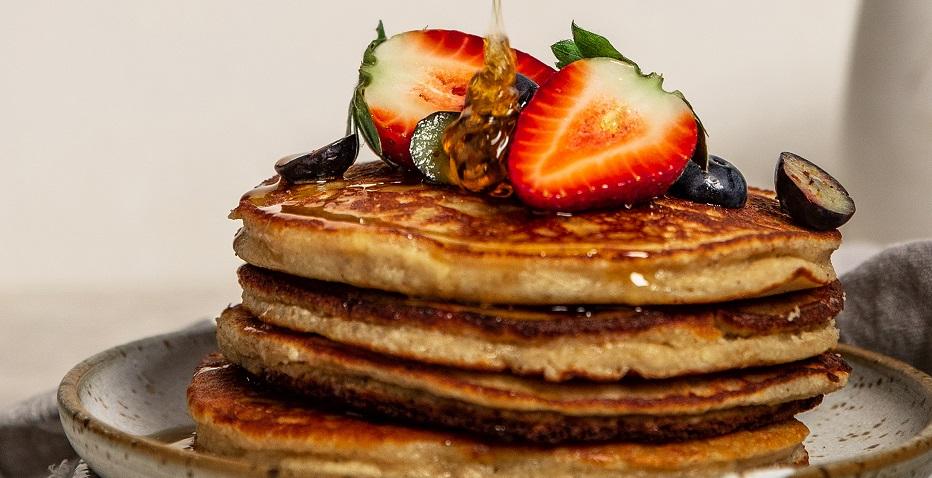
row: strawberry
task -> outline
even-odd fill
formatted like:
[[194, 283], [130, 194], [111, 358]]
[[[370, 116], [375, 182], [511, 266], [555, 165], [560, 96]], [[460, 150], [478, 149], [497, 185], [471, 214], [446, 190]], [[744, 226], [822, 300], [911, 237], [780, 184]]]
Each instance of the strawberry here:
[[662, 89], [662, 77], [656, 74], [644, 75], [635, 64], [620, 54], [603, 38], [574, 26], [574, 38], [553, 46], [563, 68], [541, 87], [520, 116], [511, 144], [508, 162], [510, 180], [518, 197], [527, 204], [542, 209], [572, 211], [637, 203], [664, 194], [677, 179], [696, 150], [702, 128], [690, 106], [679, 92], [668, 92]]
[[[360, 70], [360, 81], [353, 99], [353, 116], [357, 126], [372, 149], [387, 162], [396, 165], [414, 168], [409, 151], [410, 139], [418, 121], [437, 111], [462, 111], [468, 82], [484, 63], [482, 37], [451, 30], [421, 30], [402, 33], [386, 39], [381, 21], [377, 30], [379, 36], [366, 50]], [[516, 50], [517, 70], [538, 83], [546, 81], [556, 71], [532, 56]]]

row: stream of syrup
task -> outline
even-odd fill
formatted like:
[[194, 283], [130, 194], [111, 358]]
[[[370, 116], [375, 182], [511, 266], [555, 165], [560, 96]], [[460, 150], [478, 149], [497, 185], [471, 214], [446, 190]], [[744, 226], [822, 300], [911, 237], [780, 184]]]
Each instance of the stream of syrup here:
[[506, 157], [511, 134], [517, 122], [519, 93], [515, 87], [516, 71], [516, 59], [504, 30], [501, 11], [501, 0], [493, 0], [493, 20], [491, 29], [484, 42], [484, 67], [469, 82], [464, 109], [459, 118], [449, 125], [444, 134], [443, 143], [444, 150], [450, 158], [453, 180], [463, 188], [473, 192], [489, 192], [492, 196], [509, 197], [513, 189], [507, 182]]

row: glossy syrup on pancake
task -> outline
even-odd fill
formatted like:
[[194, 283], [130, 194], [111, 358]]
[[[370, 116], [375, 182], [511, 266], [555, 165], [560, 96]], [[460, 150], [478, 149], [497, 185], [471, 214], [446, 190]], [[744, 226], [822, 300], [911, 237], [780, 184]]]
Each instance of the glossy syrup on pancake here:
[[[609, 254], [614, 258], [646, 259], [672, 253], [677, 246], [711, 233], [724, 235], [747, 232], [750, 224], [764, 232], [789, 235], [806, 231], [791, 225], [770, 192], [756, 189], [750, 199], [754, 202], [744, 210], [727, 211], [679, 199], [666, 197], [622, 211], [602, 211], [575, 213], [537, 211], [526, 207], [514, 200], [503, 200], [462, 193], [443, 186], [425, 184], [419, 176], [378, 163], [368, 163], [352, 167], [341, 180], [295, 185], [273, 178], [244, 195], [242, 201], [268, 214], [316, 222], [327, 221], [342, 224], [380, 226], [423, 237], [456, 240], [454, 246], [493, 249], [505, 244], [520, 247], [517, 251], [501, 250], [502, 253], [526, 253], [547, 257], [551, 251], [560, 255], [594, 257]], [[837, 238], [837, 232], [816, 233], [814, 237]], [[437, 208], [437, 200], [450, 202]], [[343, 209], [346, 213], [334, 212]]]
[[747, 207], [729, 210], [672, 198], [659, 198], [631, 209], [566, 214], [534, 211], [513, 200], [494, 199], [421, 183], [419, 178], [380, 164], [354, 165], [341, 180], [318, 184], [286, 185], [273, 178], [244, 196], [230, 217], [245, 221], [233, 245], [238, 255], [251, 264], [299, 276], [416, 295], [482, 303], [525, 304], [633, 304], [707, 303], [773, 294], [827, 284], [836, 278], [828, 258], [840, 241], [837, 231], [817, 233], [793, 226], [769, 191], [752, 190]]

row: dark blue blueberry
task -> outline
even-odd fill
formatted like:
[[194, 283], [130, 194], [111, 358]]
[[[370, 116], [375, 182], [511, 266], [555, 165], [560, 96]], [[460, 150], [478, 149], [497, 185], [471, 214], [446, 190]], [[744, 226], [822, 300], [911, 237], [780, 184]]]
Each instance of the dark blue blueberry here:
[[538, 84], [523, 74], [517, 73], [516, 78], [515, 87], [519, 93], [518, 103], [519, 109], [523, 109], [531, 100], [539, 87]]
[[355, 161], [358, 155], [359, 145], [357, 135], [353, 133], [330, 144], [309, 153], [300, 153], [287, 156], [279, 160], [275, 165], [276, 172], [287, 181], [293, 183], [301, 183], [340, 178], [344, 173]]
[[734, 165], [719, 157], [709, 154], [708, 170], [704, 171], [696, 161], [689, 161], [678, 179], [669, 189], [668, 194], [672, 196], [696, 202], [717, 205], [729, 208], [739, 208], [744, 206], [747, 200], [747, 183], [740, 171]]
[[809, 161], [793, 153], [783, 152], [780, 156], [775, 173], [775, 189], [782, 208], [799, 224], [815, 230], [829, 230], [837, 228], [847, 222], [855, 212], [855, 203], [843, 186], [827, 172]]

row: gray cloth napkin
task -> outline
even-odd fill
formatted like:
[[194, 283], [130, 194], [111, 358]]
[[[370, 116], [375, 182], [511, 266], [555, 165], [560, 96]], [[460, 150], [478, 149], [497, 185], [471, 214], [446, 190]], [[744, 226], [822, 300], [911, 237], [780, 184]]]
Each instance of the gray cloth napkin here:
[[69, 458], [76, 463], [75, 454], [64, 435], [59, 419], [54, 392], [51, 391], [34, 397], [0, 413], [0, 478], [18, 478], [47, 477], [51, 474], [50, 465], [60, 465], [64, 459]]
[[[932, 240], [899, 245], [883, 251], [842, 277], [847, 296], [845, 310], [837, 320], [843, 341], [890, 355], [912, 364], [928, 373], [932, 373]], [[68, 477], [77, 464], [76, 457], [65, 438], [58, 419], [53, 391], [36, 397], [0, 414], [0, 478]]]
[[887, 249], [869, 259], [841, 278], [847, 297], [845, 309], [837, 320], [843, 342], [880, 352], [906, 362], [927, 373], [932, 375], [932, 240], [904, 244]]

